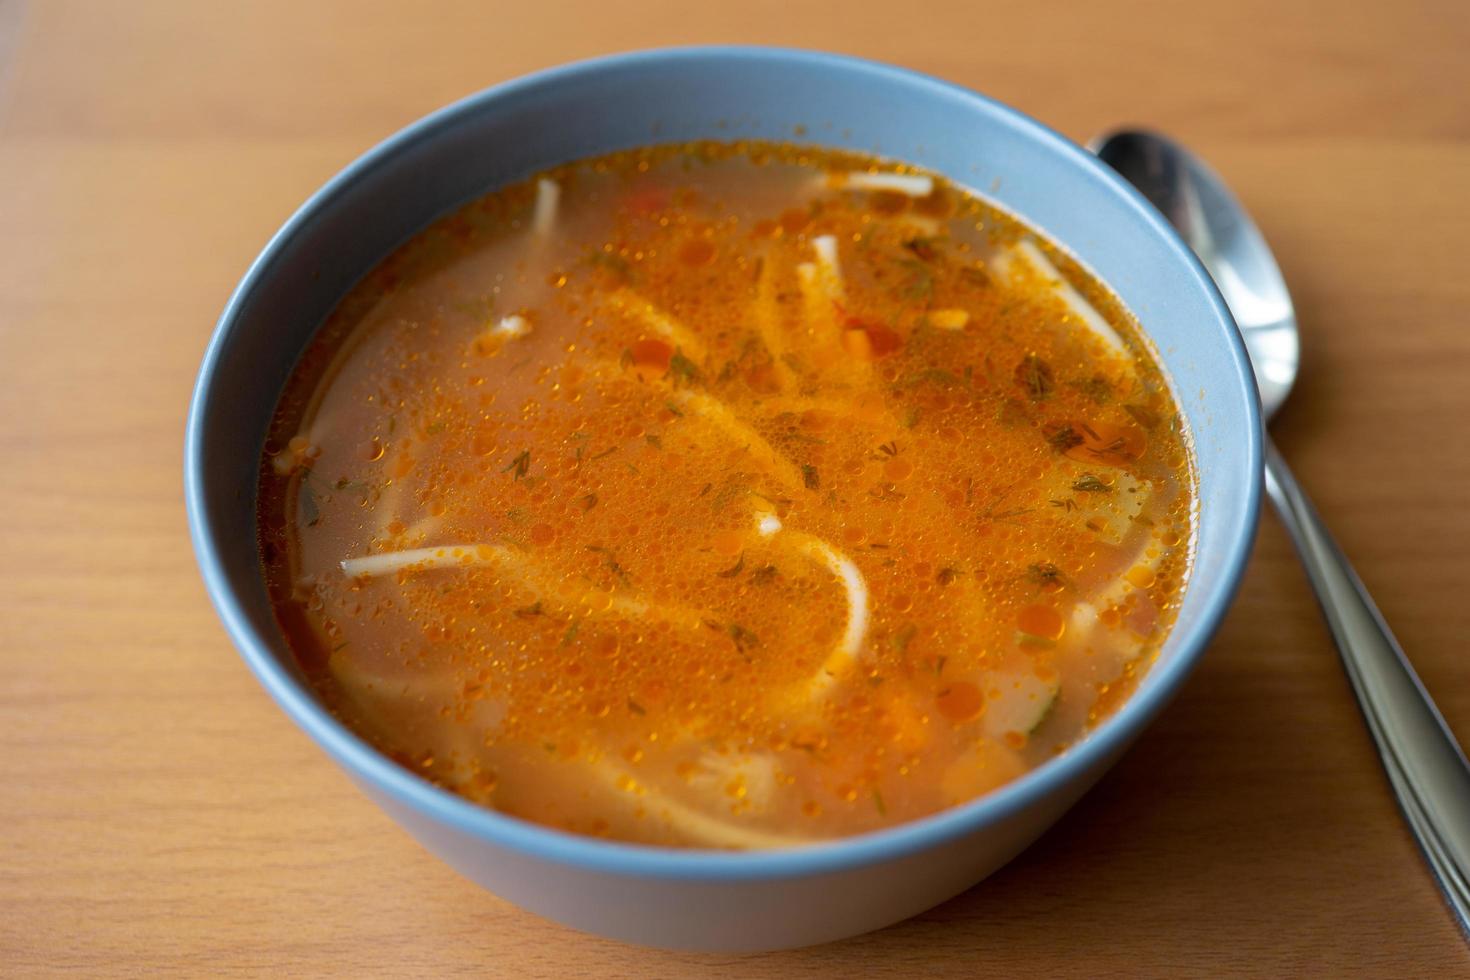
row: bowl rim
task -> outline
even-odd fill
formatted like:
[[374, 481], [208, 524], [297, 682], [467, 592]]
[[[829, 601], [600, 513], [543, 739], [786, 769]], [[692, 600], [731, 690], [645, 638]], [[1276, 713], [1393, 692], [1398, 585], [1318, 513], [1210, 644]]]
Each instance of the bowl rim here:
[[639, 50], [569, 63], [500, 83], [458, 100], [411, 123], [360, 155], [309, 197], [266, 243], [230, 296], [211, 335], [192, 394], [185, 440], [185, 497], [191, 541], [208, 594], [229, 635], [256, 678], [288, 716], [352, 775], [431, 819], [477, 839], [540, 860], [618, 876], [704, 882], [791, 878], [845, 871], [926, 851], [1010, 818], [1123, 750], [1172, 698], [1200, 658], [1237, 591], [1253, 544], [1261, 503], [1261, 480], [1251, 480], [1235, 526], [1227, 529], [1228, 553], [1211, 556], [1222, 585], [1206, 598], [1194, 626], [1165, 661], [1150, 668], [1147, 681], [1116, 713], [1065, 751], [1004, 786], [961, 805], [875, 831], [789, 849], [734, 852], [663, 847], [585, 837], [508, 816], [466, 800], [403, 769], [339, 722], [280, 664], [250, 622], [230, 584], [208, 514], [211, 510], [204, 479], [204, 440], [209, 393], [242, 310], [257, 287], [268, 278], [290, 242], [354, 182], [389, 159], [427, 141], [485, 102], [502, 100], [579, 76], [661, 63], [780, 61], [805, 67], [863, 73], [887, 83], [927, 89], [937, 96], [971, 102], [1113, 188], [1191, 274], [1226, 331], [1231, 368], [1247, 397], [1242, 459], [1251, 472], [1261, 473], [1264, 436], [1254, 378], [1239, 331], [1211, 278], [1168, 223], [1134, 188], [1084, 149], [1023, 113], [973, 90], [909, 69], [852, 56], [793, 48], [735, 45], [699, 45]]

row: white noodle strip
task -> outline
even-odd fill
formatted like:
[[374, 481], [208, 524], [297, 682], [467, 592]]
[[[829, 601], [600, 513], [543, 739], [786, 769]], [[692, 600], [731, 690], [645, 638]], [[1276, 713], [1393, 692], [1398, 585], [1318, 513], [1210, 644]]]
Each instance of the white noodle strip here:
[[753, 428], [744, 422], [719, 400], [704, 394], [685, 389], [673, 392], [670, 399], [682, 408], [686, 408], [702, 419], [712, 424], [745, 448], [766, 471], [791, 487], [802, 487], [806, 484], [796, 466], [783, 456]]
[[784, 361], [785, 346], [777, 300], [776, 279], [773, 269], [774, 260], [772, 254], [767, 254], [762, 261], [761, 271], [757, 282], [754, 306], [754, 317], [759, 334], [772, 359], [773, 367], [778, 384], [783, 390], [793, 386], [796, 380], [792, 368]]
[[826, 275], [831, 277], [832, 285], [840, 289], [842, 282], [836, 239], [831, 235], [822, 235], [814, 238], [811, 243], [817, 260], [818, 268]]
[[[421, 547], [344, 560], [339, 565], [349, 578], [385, 576], [404, 570], [415, 572], [493, 564], [501, 564], [532, 592], [548, 599], [557, 600], [557, 590], [527, 558], [504, 546], [482, 544]], [[620, 594], [607, 595], [594, 588], [576, 596], [560, 598], [574, 605], [579, 604], [597, 611], [595, 600], [608, 602], [604, 611], [631, 618], [658, 619], [689, 629], [699, 628], [708, 615], [702, 611], [684, 606], [655, 605]]]
[[934, 179], [927, 175], [910, 175], [890, 173], [873, 173], [861, 171], [856, 171], [843, 174], [832, 174], [828, 180], [835, 186], [855, 190], [882, 191], [890, 191], [916, 198], [928, 197], [934, 191]]
[[[603, 762], [594, 767], [603, 780], [630, 804], [645, 800], [650, 811], [662, 816], [673, 829], [681, 833], [689, 840], [712, 847], [751, 850], [789, 848], [814, 843], [810, 839], [774, 834], [746, 827], [709, 815], [670, 798], [651, 787], [645, 787], [631, 775]], [[619, 785], [625, 776], [639, 791], [629, 792]]]
[[458, 567], [501, 562], [511, 557], [507, 549], [500, 545], [450, 545], [412, 549], [378, 554], [343, 560], [340, 565], [347, 577], [376, 577], [392, 574], [405, 569], [416, 571], [448, 567]]
[[771, 536], [782, 529], [782, 524], [778, 517], [772, 514], [767, 514], [760, 517], [757, 525], [758, 531], [762, 536], [767, 537]]
[[[1127, 355], [1128, 351], [1126, 344], [1118, 334], [1084, 297], [1071, 286], [1056, 267], [1033, 241], [1026, 239], [1018, 243], [1010, 255], [1021, 257], [1039, 276], [1050, 281], [1054, 291], [1059, 297], [1083, 323], [1119, 353]], [[999, 263], [1002, 273], [1013, 279], [1009, 260]]]
[[868, 591], [861, 572], [847, 556], [818, 537], [801, 533], [792, 533], [796, 548], [808, 557], [825, 566], [843, 585], [847, 594], [848, 617], [843, 635], [822, 666], [812, 685], [820, 689], [830, 685], [838, 674], [856, 661], [866, 635], [868, 620]]
[[518, 315], [512, 315], [503, 318], [488, 331], [492, 336], [507, 339], [520, 337], [529, 333], [530, 325], [525, 317]]
[[701, 363], [705, 362], [706, 350], [702, 341], [686, 327], [631, 290], [622, 287], [610, 294], [608, 298], [614, 308], [634, 318], [651, 331], [669, 340], [684, 354]]
[[549, 179], [541, 178], [537, 182], [531, 227], [534, 234], [543, 238], [549, 235], [554, 224], [559, 203], [561, 189], [557, 183]]

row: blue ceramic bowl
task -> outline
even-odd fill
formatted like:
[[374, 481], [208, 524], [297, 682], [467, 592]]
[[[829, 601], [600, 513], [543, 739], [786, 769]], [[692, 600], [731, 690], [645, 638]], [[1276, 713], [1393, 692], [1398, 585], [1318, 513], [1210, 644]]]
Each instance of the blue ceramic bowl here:
[[[1161, 217], [1118, 177], [1073, 143], [1017, 112], [969, 91], [901, 69], [827, 54], [756, 48], [696, 48], [636, 53], [571, 65], [491, 88], [431, 115], [369, 151], [318, 191], [279, 231], [252, 265], [223, 312], [201, 368], [188, 423], [185, 478], [192, 539], [206, 584], [226, 628], [254, 673], [289, 716], [407, 831], [460, 872], [514, 903], [577, 928], [637, 943], [682, 949], [748, 951], [812, 944], [872, 930], [917, 913], [976, 884], [1034, 840], [1094, 783], [1171, 698], [1203, 652], [1240, 580], [1258, 516], [1262, 437], [1254, 383], [1236, 327], [1207, 275]], [[657, 142], [748, 137], [850, 148], [914, 162], [966, 185], [1045, 232], [1108, 283], [1141, 321], [1161, 355], [1192, 432], [1200, 479], [1197, 562], [1175, 626], [1161, 655], [1132, 698], [1087, 738], [1023, 778], [967, 805], [884, 831], [791, 851], [732, 853], [649, 848], [572, 836], [497, 814], [434, 787], [380, 755], [325, 711], [301, 676], [271, 614], [256, 552], [254, 493], [260, 449], [278, 394], [313, 332], [352, 284], [406, 238], [458, 204], [559, 162]]]

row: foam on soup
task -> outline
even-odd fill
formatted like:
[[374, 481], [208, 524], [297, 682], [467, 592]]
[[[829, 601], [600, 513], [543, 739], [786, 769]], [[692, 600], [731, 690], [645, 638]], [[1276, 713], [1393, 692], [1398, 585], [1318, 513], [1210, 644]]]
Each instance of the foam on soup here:
[[307, 676], [342, 721], [409, 770], [489, 808], [571, 832], [666, 846], [779, 848], [868, 831], [933, 813], [1001, 786], [1070, 746], [1127, 697], [1166, 637], [1189, 572], [1194, 476], [1182, 417], [1139, 329], [1103, 286], [1036, 232], [943, 180], [890, 162], [781, 145], [700, 143], [621, 153], [572, 164], [463, 206], [399, 249], [349, 293], [304, 356], [279, 404], [262, 460], [259, 501], [262, 564], [279, 620]]

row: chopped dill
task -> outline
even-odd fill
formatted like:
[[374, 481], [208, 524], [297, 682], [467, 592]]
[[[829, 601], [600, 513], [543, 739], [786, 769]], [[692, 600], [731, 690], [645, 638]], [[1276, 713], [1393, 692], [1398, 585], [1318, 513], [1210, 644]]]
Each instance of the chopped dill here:
[[1049, 433], [1046, 438], [1048, 443], [1057, 451], [1063, 453], [1083, 443], [1085, 439], [1069, 424], [1060, 427]]
[[1022, 387], [1033, 402], [1041, 402], [1050, 398], [1055, 386], [1054, 374], [1050, 365], [1035, 354], [1028, 354], [1017, 367], [1015, 374], [1016, 382]]
[[1066, 585], [1066, 579], [1055, 564], [1044, 562], [1031, 564], [1028, 568], [1026, 577], [1028, 581], [1039, 586], [1062, 586]]
[[320, 509], [315, 492], [307, 480], [303, 480], [300, 486], [299, 499], [301, 515], [307, 527], [313, 527], [318, 525], [321, 519]]
[[801, 470], [804, 484], [807, 489], [815, 491], [820, 489], [820, 477], [817, 469], [814, 465], [808, 464], [803, 464]]
[[919, 236], [904, 242], [903, 247], [924, 262], [932, 262], [938, 255], [935, 238]]
[[1113, 487], [1104, 482], [1097, 476], [1091, 473], [1085, 473], [1070, 486], [1074, 491], [1088, 493], [1109, 493], [1113, 492]]
[[675, 379], [685, 382], [698, 382], [700, 375], [697, 365], [691, 360], [679, 349], [675, 349], [670, 359], [669, 372]]
[[560, 646], [567, 646], [575, 640], [581, 628], [581, 620], [573, 619], [564, 633], [560, 642]]
[[1105, 406], [1111, 401], [1114, 391], [1112, 384], [1102, 375], [1095, 375], [1089, 378], [1070, 382], [1070, 386], [1080, 392], [1098, 406]]
[[735, 564], [729, 568], [717, 573], [717, 577], [724, 578], [735, 578], [744, 568], [744, 554], [742, 553]]
[[743, 653], [750, 647], [759, 646], [759, 640], [756, 634], [739, 624], [733, 622], [728, 628], [729, 635], [734, 642], [738, 650]]
[[514, 480], [518, 481], [525, 477], [529, 470], [531, 459], [531, 451], [527, 449], [522, 451], [500, 472], [512, 472]]

